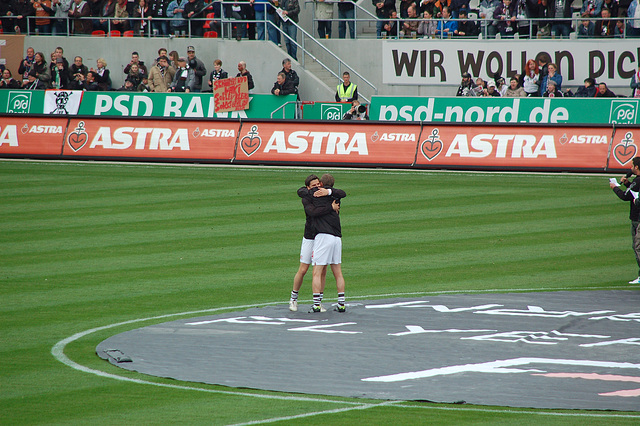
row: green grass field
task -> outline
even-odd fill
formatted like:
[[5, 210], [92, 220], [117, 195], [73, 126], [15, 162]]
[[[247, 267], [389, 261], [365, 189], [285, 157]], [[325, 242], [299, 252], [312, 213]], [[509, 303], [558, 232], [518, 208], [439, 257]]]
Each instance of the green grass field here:
[[[111, 334], [177, 318], [142, 319], [209, 309], [232, 310], [236, 307], [287, 301], [297, 264], [305, 216], [295, 192], [310, 172], [333, 172], [337, 187], [347, 190], [341, 213], [344, 245], [343, 264], [348, 300], [404, 293], [550, 291], [559, 290], [626, 289], [638, 270], [630, 247], [628, 205], [613, 195], [604, 176], [272, 168], [249, 168], [161, 165], [0, 161], [0, 424], [239, 424], [272, 420], [285, 424], [518, 424], [607, 425], [640, 424], [640, 413], [536, 410], [404, 402], [390, 405], [384, 401], [344, 399], [314, 395], [297, 395], [178, 382], [127, 372], [98, 359], [94, 347]], [[122, 380], [72, 368], [53, 357], [52, 348], [63, 339], [91, 329], [99, 329], [74, 340], [64, 347], [64, 356], [83, 368], [118, 376]], [[300, 297], [310, 300], [310, 279], [307, 275]], [[130, 321], [124, 325], [98, 328]]]

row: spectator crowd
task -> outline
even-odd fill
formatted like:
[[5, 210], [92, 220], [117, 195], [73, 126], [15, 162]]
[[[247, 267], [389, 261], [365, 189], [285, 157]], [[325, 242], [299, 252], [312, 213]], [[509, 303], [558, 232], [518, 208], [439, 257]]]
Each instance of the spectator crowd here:
[[[486, 82], [481, 77], [474, 80], [469, 72], [464, 72], [456, 96], [499, 97], [599, 97], [611, 98], [625, 95], [617, 95], [609, 89], [606, 82], [602, 81], [598, 83], [595, 79], [589, 77], [584, 80], [584, 85], [577, 88], [575, 92], [569, 89], [562, 91], [563, 78], [556, 64], [551, 62], [549, 55], [541, 52], [535, 60], [531, 59], [527, 61], [521, 73], [510, 77], [508, 85], [504, 77], [496, 74]], [[629, 83], [632, 90], [631, 97], [640, 97], [640, 65]]]

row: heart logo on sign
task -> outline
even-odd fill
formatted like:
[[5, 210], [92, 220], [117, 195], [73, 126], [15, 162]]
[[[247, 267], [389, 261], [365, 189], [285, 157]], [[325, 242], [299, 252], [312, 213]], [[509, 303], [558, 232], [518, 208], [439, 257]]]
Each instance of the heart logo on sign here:
[[439, 155], [443, 148], [442, 141], [438, 138], [439, 130], [434, 128], [431, 135], [427, 139], [422, 142], [421, 147], [421, 151], [423, 155], [427, 160], [431, 161]]
[[84, 128], [85, 122], [81, 121], [73, 132], [69, 134], [67, 140], [69, 145], [74, 152], [78, 152], [86, 143], [88, 139], [88, 135]]
[[258, 134], [258, 125], [253, 125], [249, 133], [241, 139], [240, 147], [245, 154], [249, 157], [253, 154], [260, 148], [261, 144], [261, 138]]
[[619, 163], [624, 166], [625, 165], [634, 158], [637, 152], [637, 147], [633, 144], [632, 133], [628, 132], [623, 140], [618, 144], [614, 148], [614, 156]]

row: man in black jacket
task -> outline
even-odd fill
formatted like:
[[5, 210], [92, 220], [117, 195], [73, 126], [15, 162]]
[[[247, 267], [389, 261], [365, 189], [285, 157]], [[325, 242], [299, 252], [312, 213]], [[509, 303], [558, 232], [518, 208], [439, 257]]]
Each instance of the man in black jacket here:
[[291, 94], [295, 94], [295, 89], [292, 83], [286, 80], [284, 73], [280, 72], [277, 77], [277, 81], [274, 84], [273, 88], [271, 89], [271, 93], [277, 96], [282, 96]]
[[[624, 190], [613, 177], [610, 181], [610, 186], [618, 197], [623, 200], [630, 202], [630, 212], [632, 244], [639, 270], [637, 278], [629, 282], [631, 284], [640, 284], [640, 233], [638, 233], [638, 225], [640, 225], [640, 208], [636, 203], [638, 195], [640, 191], [640, 180], [637, 176], [640, 175], [640, 157], [635, 157], [632, 161], [632, 167], [630, 172], [626, 176], [621, 179], [621, 183], [628, 189]], [[632, 181], [628, 180], [633, 174], [637, 177]]]
[[333, 176], [325, 173], [320, 180], [323, 188], [314, 188], [312, 196], [304, 197], [305, 213], [312, 218], [312, 225], [316, 234], [314, 239], [313, 252], [313, 278], [312, 282], [313, 294], [313, 305], [310, 312], [317, 313], [322, 312], [321, 302], [322, 298], [322, 278], [326, 271], [327, 265], [330, 265], [336, 281], [338, 296], [338, 304], [336, 310], [342, 313], [346, 312], [345, 301], [345, 282], [341, 269], [341, 256], [342, 252], [341, 229], [339, 214], [339, 199], [346, 197], [346, 192], [333, 188], [334, 180]]

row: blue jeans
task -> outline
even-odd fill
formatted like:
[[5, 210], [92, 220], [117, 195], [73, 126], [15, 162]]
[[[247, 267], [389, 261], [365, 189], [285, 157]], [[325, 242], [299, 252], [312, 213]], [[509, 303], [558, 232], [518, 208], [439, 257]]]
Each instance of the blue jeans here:
[[168, 22], [167, 20], [162, 19], [154, 20], [156, 19], [152, 20], [152, 26], [153, 30], [157, 30], [160, 36], [164, 36], [169, 34], [168, 27], [169, 27]]
[[[339, 19], [354, 19], [355, 14], [353, 9], [345, 11], [338, 11], [338, 15]], [[343, 39], [346, 38], [346, 31], [347, 21], [339, 21], [339, 38]], [[349, 27], [350, 38], [353, 39], [355, 38], [355, 21], [348, 21]]]
[[382, 31], [386, 21], [382, 20], [379, 17], [378, 20], [376, 22], [376, 34], [379, 39], [382, 37]]
[[280, 33], [278, 29], [280, 25], [280, 20], [277, 14], [275, 12], [272, 14], [267, 14], [268, 19], [271, 23], [268, 24], [268, 32], [269, 40], [276, 44], [280, 44]]
[[570, 34], [570, 28], [568, 25], [564, 24], [553, 24], [551, 28], [551, 32], [557, 36], [555, 37], [569, 38]]
[[286, 38], [286, 45], [288, 54], [294, 59], [297, 60], [297, 47], [294, 42], [297, 36], [297, 28], [295, 24], [290, 20], [283, 23], [283, 30], [285, 34], [289, 35], [289, 36], [293, 41]]
[[260, 40], [264, 40], [265, 38], [265, 25], [264, 21], [265, 17], [265, 11], [263, 10], [256, 10], [255, 12], [255, 16], [257, 31], [257, 39]]

